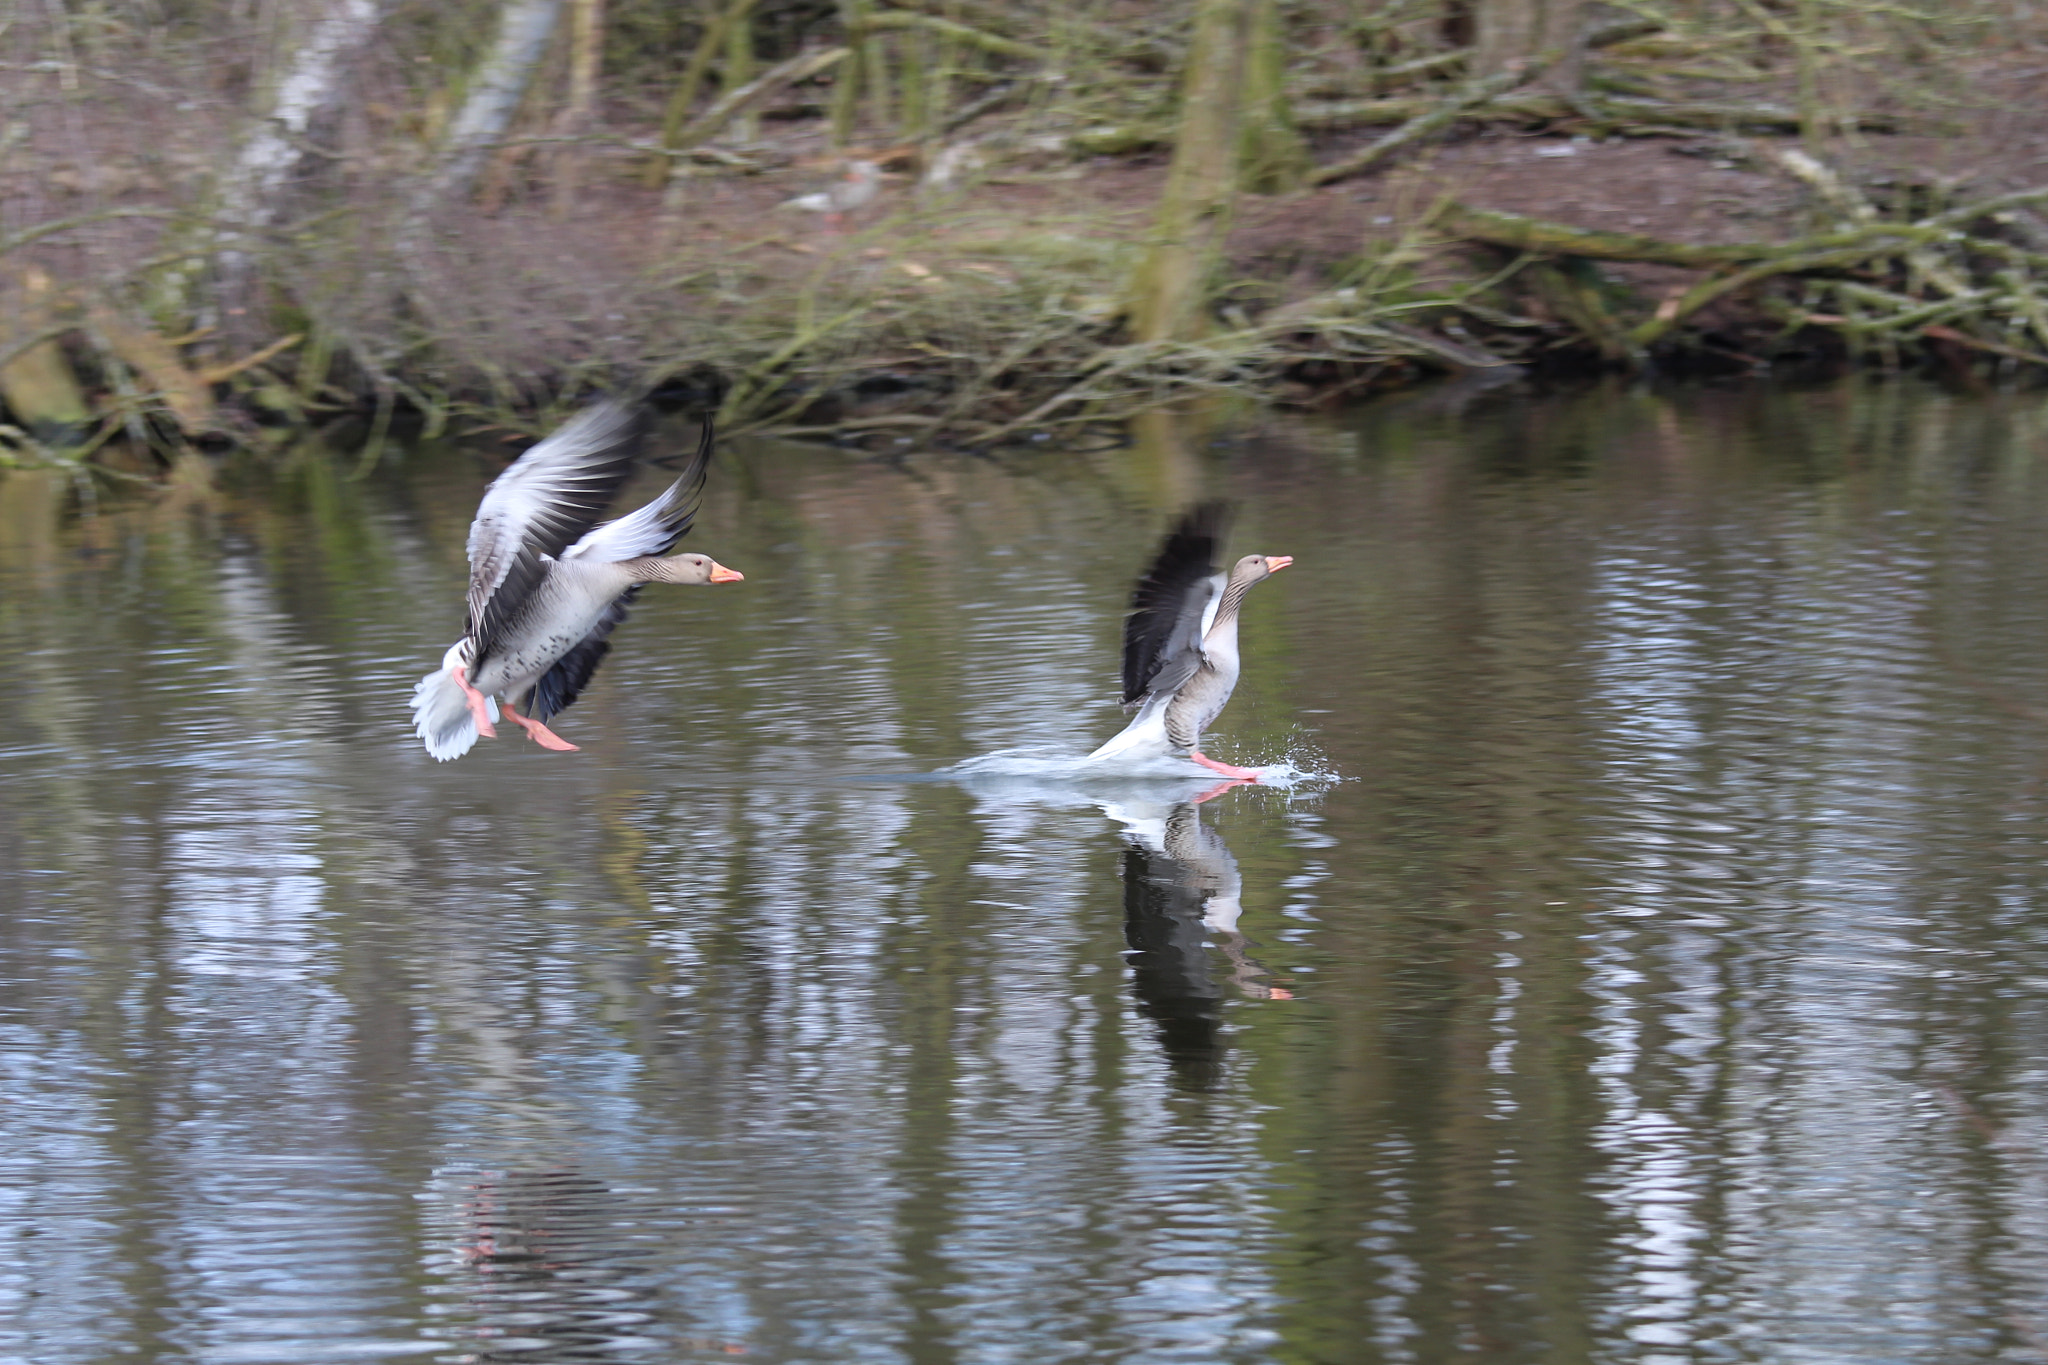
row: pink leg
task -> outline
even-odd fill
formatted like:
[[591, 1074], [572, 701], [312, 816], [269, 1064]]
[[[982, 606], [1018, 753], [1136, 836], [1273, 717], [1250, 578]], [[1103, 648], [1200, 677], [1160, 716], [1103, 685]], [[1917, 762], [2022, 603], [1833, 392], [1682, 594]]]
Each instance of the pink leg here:
[[546, 749], [554, 751], [578, 751], [578, 747], [560, 738], [541, 722], [523, 717], [508, 702], [503, 708], [504, 714], [527, 731], [529, 736]]
[[1225, 764], [1209, 758], [1196, 750], [1192, 750], [1188, 756], [1194, 761], [1227, 777], [1248, 782], [1257, 782], [1261, 775], [1259, 770], [1243, 768]]
[[479, 735], [486, 737], [495, 737], [496, 732], [490, 718], [488, 705], [483, 694], [468, 682], [465, 668], [459, 665], [450, 670], [466, 697]]

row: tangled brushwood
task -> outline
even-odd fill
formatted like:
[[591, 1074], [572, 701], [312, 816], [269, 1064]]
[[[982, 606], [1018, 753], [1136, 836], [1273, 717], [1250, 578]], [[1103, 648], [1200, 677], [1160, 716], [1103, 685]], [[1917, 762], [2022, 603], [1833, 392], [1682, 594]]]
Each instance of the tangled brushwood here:
[[82, 461], [110, 448], [174, 455], [188, 443], [274, 446], [338, 418], [364, 422], [372, 458], [394, 421], [539, 423], [594, 389], [651, 391], [718, 410], [726, 429], [981, 445], [1123, 419], [1166, 400], [1217, 391], [1323, 404], [1441, 371], [1933, 366], [1969, 378], [2048, 371], [2048, 191], [2026, 181], [2048, 147], [2048, 120], [2025, 95], [2044, 39], [2012, 6], [1698, 0], [1619, 5], [1590, 0], [1192, 0], [1178, 6], [973, 0], [467, 0], [296, 0], [260, 7], [196, 2], [24, 10], [0, 35], [0, 462]]

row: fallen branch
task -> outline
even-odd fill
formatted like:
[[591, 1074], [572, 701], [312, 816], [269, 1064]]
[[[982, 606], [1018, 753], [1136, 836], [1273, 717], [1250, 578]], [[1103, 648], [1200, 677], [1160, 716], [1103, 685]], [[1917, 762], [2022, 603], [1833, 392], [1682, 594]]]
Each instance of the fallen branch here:
[[1783, 256], [1695, 285], [1675, 301], [1667, 300], [1652, 318], [1630, 330], [1629, 339], [1637, 348], [1644, 348], [1663, 337], [1687, 317], [1714, 300], [1771, 276], [1796, 273], [1806, 270], [1853, 265], [1868, 259], [1874, 253], [1867, 245]]
[[2004, 211], [2028, 206], [2048, 200], [2048, 186], [2004, 194], [1958, 207], [1921, 221], [1923, 226], [1938, 228], [1961, 228], [1980, 218]]
[[1437, 108], [1414, 118], [1357, 153], [1337, 163], [1317, 169], [1308, 176], [1308, 184], [1319, 186], [1363, 173], [1403, 147], [1427, 137], [1457, 120], [1466, 110], [1486, 102], [1509, 89], [1533, 79], [1562, 55], [1554, 51], [1542, 54], [1525, 65], [1516, 66], [1470, 84], [1463, 92], [1442, 102]]
[[860, 20], [855, 31], [849, 31], [849, 40], [856, 41], [870, 33], [919, 29], [963, 43], [991, 54], [1044, 65], [1050, 64], [1054, 56], [1047, 50], [934, 15], [911, 10], [882, 10], [869, 13]]
[[195, 434], [213, 426], [213, 403], [208, 380], [187, 368], [176, 353], [175, 344], [148, 327], [136, 327], [105, 302], [93, 304], [86, 315], [90, 328], [120, 362], [141, 376], [186, 434]]
[[1949, 341], [1986, 352], [2043, 366], [2048, 368], [2048, 355], [2030, 352], [1973, 336], [1944, 325], [1927, 325], [1921, 329], [1923, 335]]
[[1489, 244], [1529, 253], [1576, 256], [1592, 259], [1645, 262], [1682, 266], [1710, 266], [1753, 259], [1764, 250], [1757, 244], [1702, 245], [1670, 242], [1637, 234], [1584, 229], [1517, 214], [1475, 208], [1455, 200], [1445, 200], [1430, 217], [1429, 225], [1454, 238]]
[[[1303, 101], [1293, 107], [1295, 123], [1305, 129], [1325, 130], [1403, 124], [1439, 113], [1446, 106], [1446, 97], [1392, 96], [1369, 99], [1338, 101]], [[1498, 83], [1494, 95], [1458, 105], [1457, 117], [1516, 123], [1541, 123], [1574, 117], [1574, 109], [1556, 95], [1539, 92], [1500, 98], [1501, 93], [1519, 81], [1502, 79], [1508, 73], [1500, 73], [1492, 79]]]
[[[1670, 101], [1624, 96], [1582, 96], [1577, 106], [1556, 94], [1532, 91], [1483, 99], [1460, 108], [1457, 118], [1477, 121], [1522, 124], [1562, 123], [1625, 135], [1653, 135], [1710, 131], [1784, 134], [1800, 130], [1797, 115], [1774, 106]], [[1303, 128], [1328, 129], [1385, 125], [1423, 118], [1440, 110], [1444, 101], [1423, 96], [1392, 96], [1370, 99], [1299, 102], [1294, 111], [1297, 124]], [[1885, 133], [1912, 131], [1954, 133], [1953, 125], [1935, 122], [1911, 122], [1889, 114], [1845, 115], [1834, 121], [1846, 129]]]
[[[705, 30], [665, 108], [659, 141], [661, 150], [666, 153], [676, 147], [688, 113], [713, 54], [724, 49], [733, 26], [746, 20], [755, 0], [733, 0]], [[648, 188], [662, 188], [673, 168], [665, 161], [654, 161], [647, 168], [646, 183]]]
[[1820, 251], [1859, 249], [1865, 257], [1900, 253], [1924, 242], [1937, 241], [1949, 235], [1931, 224], [1876, 223], [1786, 243], [1751, 242], [1719, 244], [1678, 243], [1636, 234], [1585, 229], [1515, 214], [1476, 208], [1448, 199], [1432, 215], [1428, 224], [1452, 237], [1533, 253], [1693, 267], [1735, 265]]
[[303, 340], [304, 333], [293, 333], [239, 360], [197, 371], [195, 376], [203, 383], [209, 385], [220, 382], [260, 364]]
[[64, 321], [44, 327], [26, 336], [0, 347], [0, 370], [5, 370], [12, 362], [43, 344], [55, 340], [76, 329], [76, 321]]
[[1067, 144], [1076, 151], [1090, 155], [1121, 155], [1172, 144], [1175, 132], [1170, 124], [1134, 124], [1130, 125], [1100, 125], [1080, 130], [1069, 137]]
[[180, 212], [175, 210], [136, 207], [106, 209], [40, 224], [0, 239], [0, 255], [5, 255], [39, 240], [77, 228], [108, 220], [135, 218], [167, 219], [182, 216]]
[[1291, 97], [1316, 98], [1330, 101], [1357, 100], [1362, 90], [1375, 93], [1400, 86], [1415, 77], [1425, 77], [1465, 65], [1477, 50], [1468, 46], [1451, 50], [1429, 54], [1400, 63], [1365, 69], [1348, 78], [1324, 79], [1311, 82], [1289, 93]]
[[751, 82], [726, 93], [664, 143], [663, 151], [671, 156], [690, 150], [698, 143], [715, 135], [734, 118], [788, 86], [813, 77], [845, 59], [851, 53], [849, 48], [839, 47], [801, 55], [776, 65]]
[[[1617, 122], [1698, 130], [1795, 134], [1802, 130], [1802, 121], [1796, 112], [1772, 105], [1711, 102], [1676, 102], [1625, 96], [1609, 96], [1588, 101], [1589, 109]], [[1892, 133], [1904, 132], [1907, 121], [1891, 114], [1848, 114], [1833, 115], [1825, 120], [1826, 131]], [[1943, 131], [1934, 125], [1926, 125], [1925, 131]]]

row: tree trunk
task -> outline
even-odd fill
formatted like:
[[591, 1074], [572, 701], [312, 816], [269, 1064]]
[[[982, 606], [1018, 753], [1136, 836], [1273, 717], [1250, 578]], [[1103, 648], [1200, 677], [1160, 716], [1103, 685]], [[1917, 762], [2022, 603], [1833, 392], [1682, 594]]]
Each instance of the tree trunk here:
[[1128, 298], [1132, 330], [1139, 341], [1193, 339], [1207, 330], [1207, 283], [1230, 219], [1236, 191], [1248, 0], [1197, 0], [1194, 28], [1182, 84], [1182, 100], [1174, 153], [1148, 246], [1131, 282]]
[[1511, 62], [1527, 62], [1546, 50], [1569, 51], [1579, 36], [1579, 16], [1586, 0], [1478, 0], [1470, 6], [1476, 41], [1475, 75], [1488, 75], [1505, 69]]
[[417, 189], [411, 206], [414, 225], [438, 203], [467, 196], [492, 146], [501, 138], [517, 112], [535, 70], [546, 52], [560, 16], [562, 0], [509, 0], [501, 14], [497, 41], [472, 77], [467, 97], [446, 136], [436, 169]]
[[867, 20], [871, 6], [864, 0], [840, 0], [841, 21], [846, 34], [850, 57], [835, 75], [831, 113], [831, 143], [836, 148], [844, 148], [851, 140], [858, 117], [858, 96], [868, 63], [868, 52], [876, 40], [868, 33]]
[[1250, 36], [1245, 77], [1245, 103], [1242, 152], [1243, 181], [1246, 188], [1261, 194], [1280, 193], [1298, 186], [1309, 169], [1309, 153], [1294, 123], [1285, 91], [1286, 47], [1278, 0], [1251, 0]]
[[[757, 67], [753, 26], [748, 16], [742, 16], [728, 30], [726, 55], [721, 81], [721, 92], [729, 93], [745, 86], [755, 78]], [[759, 118], [753, 112], [741, 112], [732, 122], [733, 135], [743, 142], [753, 142], [759, 137]]]
[[[223, 308], [245, 306], [249, 292], [250, 259], [248, 238], [271, 224], [278, 215], [278, 198], [303, 159], [303, 140], [314, 117], [344, 94], [345, 61], [373, 35], [381, 17], [380, 0], [330, 0], [315, 18], [276, 89], [268, 115], [247, 140], [222, 179], [216, 223], [222, 239], [216, 260]], [[172, 302], [172, 310], [182, 314], [190, 301], [180, 298]], [[175, 288], [181, 294], [188, 284], [181, 277]]]
[[[755, 0], [733, 0], [706, 28], [665, 110], [660, 144], [667, 150], [677, 150], [679, 134], [688, 121], [689, 112], [712, 58], [728, 42], [727, 36], [737, 26], [748, 27]], [[649, 189], [659, 189], [668, 182], [674, 164], [668, 157], [657, 157], [649, 163], [645, 181]], [[727, 77], [724, 88], [728, 93], [745, 83]]]
[[[556, 124], [558, 136], [578, 138], [588, 135], [595, 123], [596, 88], [602, 57], [604, 29], [604, 0], [571, 0], [571, 46], [568, 102]], [[554, 217], [566, 218], [576, 200], [589, 148], [576, 142], [559, 147], [554, 158]]]

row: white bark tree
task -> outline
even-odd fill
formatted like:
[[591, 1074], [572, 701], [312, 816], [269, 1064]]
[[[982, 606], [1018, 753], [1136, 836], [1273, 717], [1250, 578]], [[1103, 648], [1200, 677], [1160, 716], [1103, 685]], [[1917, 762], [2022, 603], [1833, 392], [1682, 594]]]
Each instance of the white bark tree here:
[[508, 0], [501, 14], [496, 42], [473, 76], [466, 99], [448, 131], [434, 170], [424, 179], [412, 199], [412, 217], [420, 220], [437, 204], [465, 196], [472, 189], [486, 157], [508, 129], [524, 97], [536, 69], [546, 52], [560, 18], [563, 0]]
[[316, 115], [342, 97], [347, 61], [374, 33], [381, 18], [380, 0], [324, 0], [312, 17], [304, 37], [276, 87], [269, 112], [245, 142], [222, 180], [216, 222], [222, 238], [217, 257], [225, 292], [232, 297], [242, 292], [250, 264], [246, 240], [276, 220], [281, 191], [297, 170], [304, 156], [304, 138]]

